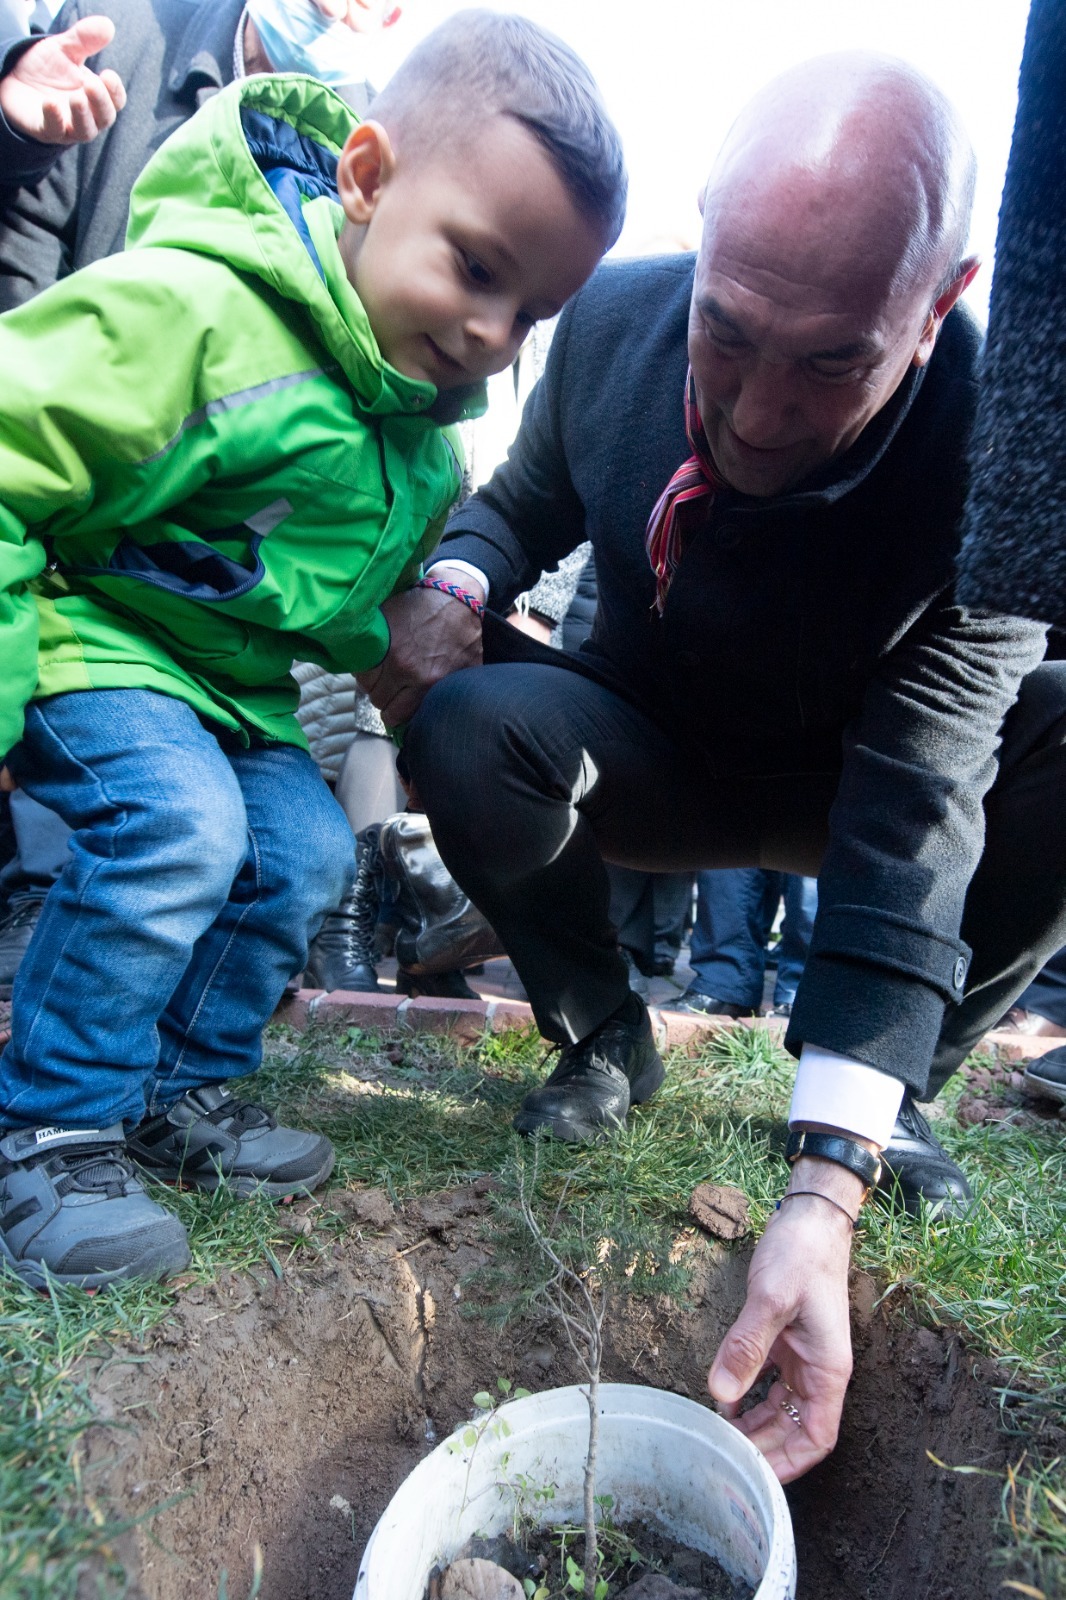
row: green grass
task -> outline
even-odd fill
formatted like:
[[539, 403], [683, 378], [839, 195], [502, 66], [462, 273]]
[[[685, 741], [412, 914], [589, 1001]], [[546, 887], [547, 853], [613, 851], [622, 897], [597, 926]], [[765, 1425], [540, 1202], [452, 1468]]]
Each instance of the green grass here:
[[[856, 1260], [879, 1278], [884, 1295], [927, 1322], [959, 1324], [973, 1346], [1005, 1364], [1014, 1387], [1051, 1409], [1066, 1392], [1066, 1180], [1066, 1130], [1061, 1125], [961, 1127], [949, 1116], [936, 1132], [979, 1182], [980, 1206], [968, 1223], [909, 1222], [869, 1208], [857, 1233]], [[519, 1160], [530, 1156], [510, 1130], [511, 1115], [527, 1089], [544, 1076], [543, 1046], [533, 1038], [490, 1039], [470, 1050], [422, 1036], [382, 1041], [352, 1029], [316, 1030], [301, 1036], [275, 1030], [254, 1093], [286, 1115], [327, 1132], [339, 1151], [335, 1186], [382, 1186], [396, 1200], [493, 1173], [517, 1176]], [[174, 1288], [127, 1284], [90, 1296], [70, 1290], [44, 1298], [0, 1276], [0, 1600], [68, 1600], [90, 1555], [101, 1570], [100, 1591], [112, 1600], [123, 1592], [121, 1574], [108, 1557], [117, 1530], [107, 1524], [98, 1485], [83, 1468], [80, 1440], [92, 1416], [81, 1373], [84, 1356], [117, 1341], [141, 1341], [174, 1304]], [[608, 1143], [586, 1148], [539, 1145], [536, 1176], [541, 1207], [551, 1207], [565, 1190], [566, 1207], [583, 1211], [591, 1234], [610, 1220], [617, 1236], [620, 1196], [626, 1205], [623, 1247], [643, 1250], [660, 1287], [673, 1287], [657, 1240], [671, 1237], [683, 1220], [689, 1193], [702, 1179], [734, 1184], [747, 1192], [756, 1224], [762, 1223], [785, 1184], [783, 1125], [793, 1068], [763, 1032], [738, 1030], [721, 1035], [695, 1060], [680, 1059], [659, 1096]], [[283, 1273], [298, 1254], [321, 1248], [315, 1237], [296, 1241], [276, 1209], [264, 1203], [242, 1203], [220, 1194], [171, 1196], [193, 1238], [192, 1278], [213, 1279], [222, 1269]], [[1030, 1585], [1013, 1593], [1066, 1595], [1066, 1471], [1030, 1454], [1005, 1489], [1005, 1580]], [[505, 1181], [499, 1224], [506, 1228], [510, 1185]], [[328, 1232], [328, 1193], [320, 1216]]]

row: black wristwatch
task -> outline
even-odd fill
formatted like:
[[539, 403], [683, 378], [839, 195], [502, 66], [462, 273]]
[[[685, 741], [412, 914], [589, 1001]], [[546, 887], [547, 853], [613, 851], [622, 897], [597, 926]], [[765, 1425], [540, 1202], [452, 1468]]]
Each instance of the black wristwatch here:
[[791, 1165], [804, 1156], [816, 1157], [829, 1160], [844, 1167], [857, 1175], [868, 1190], [877, 1184], [881, 1173], [881, 1160], [857, 1140], [841, 1135], [834, 1135], [820, 1132], [794, 1131], [789, 1134], [785, 1150], [786, 1158]]

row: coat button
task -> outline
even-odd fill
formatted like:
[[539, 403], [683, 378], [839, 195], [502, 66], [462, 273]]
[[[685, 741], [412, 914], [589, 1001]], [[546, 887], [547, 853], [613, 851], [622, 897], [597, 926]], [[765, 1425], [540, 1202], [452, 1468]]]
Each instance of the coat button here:
[[964, 984], [967, 972], [967, 965], [965, 959], [960, 956], [956, 961], [953, 974], [954, 987], [958, 990], [962, 989]]

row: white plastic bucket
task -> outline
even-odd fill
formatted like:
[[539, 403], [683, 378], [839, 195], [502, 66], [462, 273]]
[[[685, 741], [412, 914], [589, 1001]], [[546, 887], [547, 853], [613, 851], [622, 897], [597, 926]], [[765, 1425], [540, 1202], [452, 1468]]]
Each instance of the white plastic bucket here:
[[[714, 1557], [730, 1574], [756, 1586], [756, 1600], [794, 1600], [796, 1583], [795, 1551], [790, 1516], [782, 1489], [761, 1455], [740, 1433], [712, 1411], [680, 1395], [636, 1385], [605, 1384], [600, 1387], [600, 1437], [596, 1493], [613, 1495], [612, 1519], [623, 1523], [635, 1518], [651, 1518], [677, 1540]], [[571, 1386], [524, 1397], [501, 1406], [472, 1448], [451, 1449], [445, 1440], [407, 1477], [380, 1518], [365, 1549], [353, 1600], [422, 1600], [432, 1568], [449, 1562], [473, 1534], [491, 1537], [510, 1528], [515, 1493], [506, 1486], [521, 1475], [535, 1487], [554, 1485], [554, 1496], [546, 1512], [552, 1522], [581, 1522], [589, 1408], [581, 1388]], [[506, 1419], [510, 1432], [493, 1427], [497, 1418]]]

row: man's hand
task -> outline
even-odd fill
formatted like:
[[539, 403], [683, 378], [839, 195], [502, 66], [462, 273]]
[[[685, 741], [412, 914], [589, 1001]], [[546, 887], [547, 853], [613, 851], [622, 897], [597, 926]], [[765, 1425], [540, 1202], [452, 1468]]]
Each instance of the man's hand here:
[[[772, 1216], [750, 1262], [747, 1297], [740, 1315], [723, 1340], [709, 1374], [708, 1385], [722, 1412], [760, 1449], [783, 1484], [800, 1476], [827, 1456], [836, 1443], [845, 1393], [852, 1371], [848, 1291], [851, 1228], [844, 1214], [820, 1196], [829, 1194], [856, 1216], [862, 1195], [862, 1182], [844, 1169], [813, 1158], [795, 1163], [790, 1190], [819, 1189], [819, 1195], [797, 1195]], [[766, 1399], [741, 1414], [740, 1402], [760, 1376], [771, 1367], [778, 1371]]]
[[13, 793], [19, 786], [7, 766], [4, 765], [0, 767], [0, 793]]
[[108, 68], [98, 75], [85, 67], [85, 61], [111, 42], [115, 25], [104, 16], [86, 17], [61, 33], [44, 36], [21, 55], [10, 72], [0, 80], [0, 108], [11, 127], [24, 136], [48, 144], [62, 146], [89, 142], [111, 125], [126, 102], [125, 88], [117, 74]]
[[[390, 648], [382, 664], [358, 676], [358, 681], [389, 727], [399, 726], [410, 720], [433, 685], [456, 670], [482, 664], [482, 635], [480, 618], [465, 604], [437, 590], [415, 588], [390, 598], [381, 608], [390, 628]], [[479, 586], [464, 572], [450, 572], [443, 564], [434, 569], [437, 577], [450, 578], [483, 600]]]

